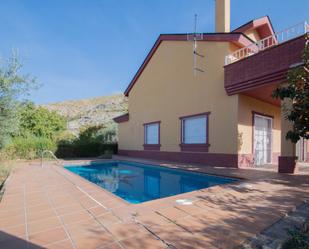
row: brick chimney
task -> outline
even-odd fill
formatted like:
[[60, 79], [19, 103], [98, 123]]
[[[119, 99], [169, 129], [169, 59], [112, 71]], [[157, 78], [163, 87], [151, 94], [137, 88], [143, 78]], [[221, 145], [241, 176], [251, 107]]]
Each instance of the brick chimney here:
[[215, 31], [219, 33], [220, 32], [230, 32], [230, 0], [215, 0], [216, 11], [215, 16], [216, 17], [215, 24]]

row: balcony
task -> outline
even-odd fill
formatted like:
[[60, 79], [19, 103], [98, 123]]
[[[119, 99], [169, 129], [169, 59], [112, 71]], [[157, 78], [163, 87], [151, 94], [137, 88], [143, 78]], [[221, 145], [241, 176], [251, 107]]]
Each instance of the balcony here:
[[235, 62], [253, 55], [259, 53], [259, 52], [274, 46], [278, 45], [287, 41], [303, 35], [309, 32], [309, 25], [306, 21], [295, 25], [289, 28], [275, 34], [271, 36], [269, 36], [265, 38], [240, 49], [225, 57], [225, 65], [228, 65]]
[[224, 68], [224, 83], [227, 94], [230, 95], [241, 93], [273, 104], [280, 105], [279, 102], [271, 98], [272, 91], [281, 83], [285, 82], [288, 70], [292, 67], [302, 64], [302, 54], [305, 47], [306, 40], [306, 36], [309, 30], [307, 22], [306, 25], [302, 32], [296, 31], [292, 34], [290, 31], [290, 39], [282, 39], [283, 35], [279, 38], [278, 34], [264, 39], [255, 44], [254, 44], [242, 49], [243, 52], [236, 51], [233, 56], [237, 54], [233, 62], [227, 63]]

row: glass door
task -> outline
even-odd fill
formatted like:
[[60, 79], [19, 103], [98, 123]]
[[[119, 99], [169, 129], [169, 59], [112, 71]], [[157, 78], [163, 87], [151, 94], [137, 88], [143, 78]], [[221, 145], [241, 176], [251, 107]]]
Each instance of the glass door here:
[[296, 156], [298, 157], [298, 161], [303, 162], [307, 160], [307, 140], [306, 140], [303, 138], [302, 138], [297, 142], [296, 147]]
[[254, 114], [254, 151], [255, 165], [259, 165], [268, 164], [272, 162], [272, 118], [256, 114]]

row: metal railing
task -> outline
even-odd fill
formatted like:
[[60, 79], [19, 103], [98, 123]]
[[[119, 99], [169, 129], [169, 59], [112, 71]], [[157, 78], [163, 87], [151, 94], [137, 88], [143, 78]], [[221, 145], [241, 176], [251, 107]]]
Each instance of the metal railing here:
[[275, 46], [284, 42], [300, 36], [305, 34], [309, 32], [309, 25], [306, 21], [297, 24], [293, 26], [275, 34], [258, 41], [238, 50], [237, 50], [231, 54], [227, 55], [225, 58], [225, 65], [227, 65], [237, 61], [255, 54], [268, 48]]
[[61, 162], [55, 155], [52, 151], [48, 150], [44, 150], [43, 152], [42, 150], [41, 157], [41, 166], [43, 169], [43, 159], [45, 154], [47, 153], [51, 155], [57, 162], [59, 164], [61, 164]]

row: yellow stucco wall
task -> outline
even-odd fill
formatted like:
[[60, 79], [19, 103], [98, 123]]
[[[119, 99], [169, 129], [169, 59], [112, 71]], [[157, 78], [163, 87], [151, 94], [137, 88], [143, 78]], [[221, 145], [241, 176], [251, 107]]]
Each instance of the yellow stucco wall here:
[[180, 151], [180, 121], [178, 117], [206, 112], [211, 112], [209, 119], [209, 142], [211, 145], [208, 152], [237, 154], [237, 126], [238, 120], [237, 111], [238, 95], [227, 96], [224, 87], [224, 74], [223, 70], [224, 60], [224, 56], [229, 53], [231, 48], [228, 42], [198, 42], [198, 52], [204, 55], [204, 58], [199, 58], [197, 66], [206, 72], [198, 73], [195, 78], [192, 70], [193, 62], [192, 43], [185, 41], [163, 41], [134, 86], [129, 95], [129, 107], [130, 121], [119, 124], [119, 149], [128, 150], [143, 150], [144, 133], [143, 124], [149, 122], [161, 120], [161, 151]]
[[250, 30], [244, 33], [248, 36], [248, 37], [254, 41], [257, 41], [261, 39], [258, 33], [255, 29], [251, 30]]
[[262, 101], [243, 95], [239, 95], [238, 116], [239, 123], [238, 126], [238, 132], [239, 136], [238, 143], [239, 143], [238, 148], [238, 152], [241, 154], [248, 154], [252, 153], [253, 138], [252, 115], [252, 111], [253, 111], [269, 115], [274, 117], [273, 122], [273, 153], [279, 153], [281, 146], [281, 112], [280, 107], [272, 105]]

